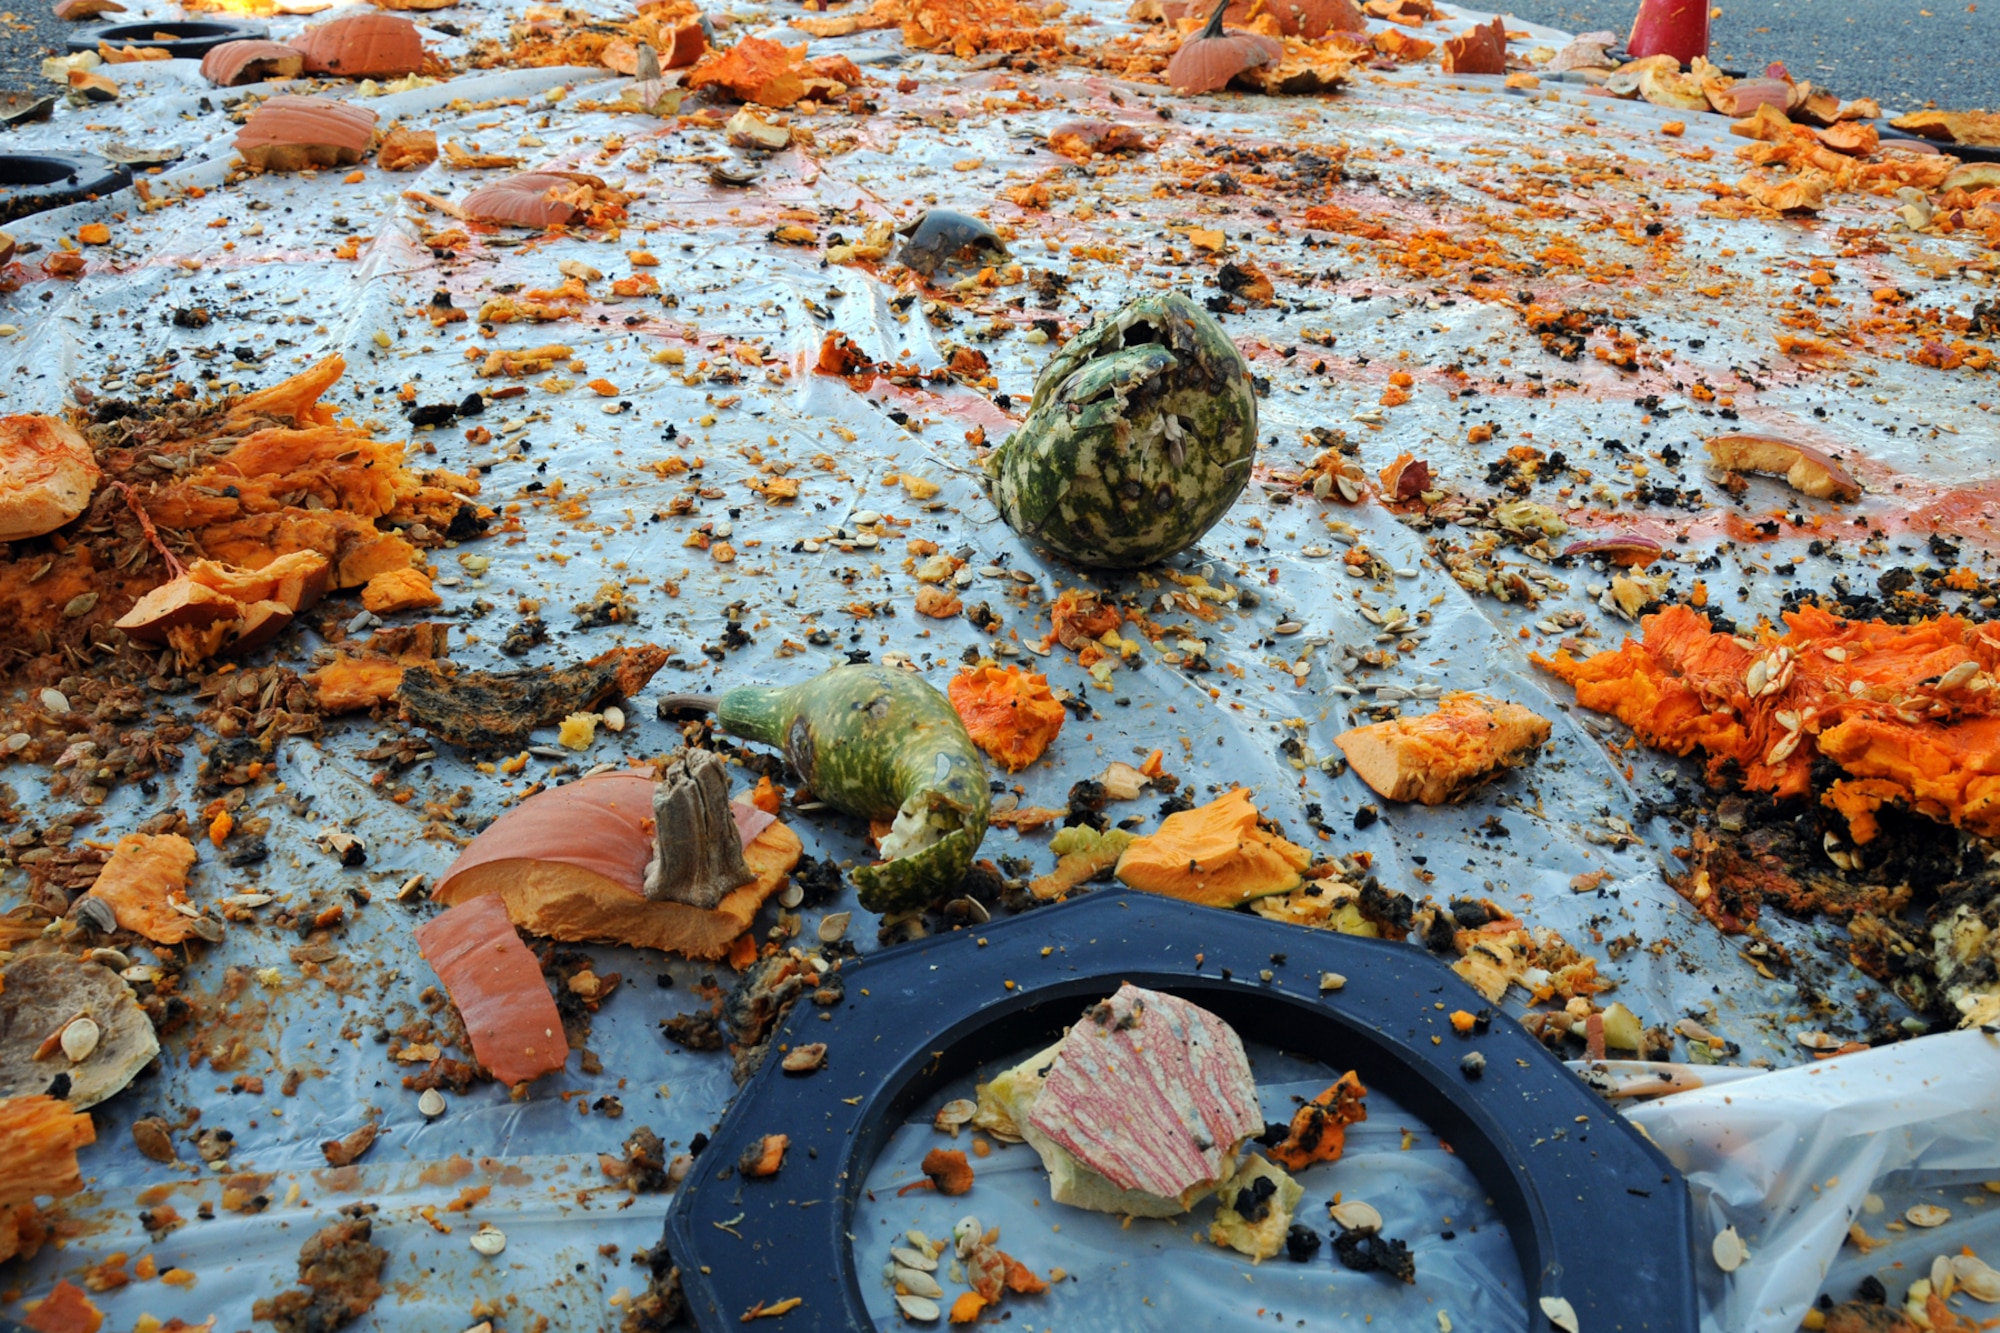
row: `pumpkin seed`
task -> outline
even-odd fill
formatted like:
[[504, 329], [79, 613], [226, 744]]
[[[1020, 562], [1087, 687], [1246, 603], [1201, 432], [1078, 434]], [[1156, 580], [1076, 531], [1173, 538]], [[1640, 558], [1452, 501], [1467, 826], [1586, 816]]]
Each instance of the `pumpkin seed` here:
[[67, 697], [60, 691], [53, 688], [44, 688], [39, 693], [38, 698], [44, 707], [56, 715], [67, 715], [71, 710], [71, 705]]
[[66, 603], [62, 613], [65, 618], [79, 618], [89, 613], [96, 605], [99, 599], [99, 592], [89, 591], [75, 596]]
[[1365, 1202], [1351, 1201], [1329, 1205], [1329, 1217], [1336, 1224], [1349, 1231], [1380, 1232], [1383, 1225], [1383, 1220], [1378, 1210]]
[[1732, 1273], [1750, 1258], [1750, 1252], [1735, 1228], [1731, 1226], [1724, 1229], [1714, 1237], [1711, 1247], [1712, 1255], [1718, 1267], [1726, 1273]]
[[62, 1050], [72, 1063], [78, 1063], [89, 1057], [99, 1045], [101, 1034], [100, 1026], [88, 1016], [82, 1016], [73, 1020], [63, 1028], [60, 1038]]
[[1765, 762], [1767, 766], [1774, 766], [1783, 762], [1793, 754], [1800, 742], [1803, 733], [1793, 731], [1786, 734], [1782, 739], [1772, 746], [1766, 757]]
[[117, 971], [122, 971], [132, 966], [131, 960], [128, 955], [114, 948], [95, 948], [88, 951], [85, 955], [86, 960], [98, 963]]
[[827, 1045], [817, 1042], [796, 1047], [784, 1055], [781, 1065], [784, 1072], [799, 1074], [815, 1072], [825, 1066]]
[[1540, 1298], [1539, 1304], [1543, 1313], [1555, 1327], [1566, 1333], [1581, 1333], [1578, 1318], [1571, 1303], [1566, 1298], [1545, 1296]]
[[272, 895], [263, 893], [243, 893], [226, 896], [219, 901], [226, 905], [247, 908], [253, 908], [265, 905], [272, 901]]
[[882, 516], [876, 511], [863, 509], [855, 512], [851, 517], [851, 521], [857, 526], [866, 527], [880, 522]]
[[1927, 1204], [1917, 1204], [1907, 1209], [1903, 1217], [1912, 1225], [1924, 1228], [1931, 1228], [1943, 1225], [1952, 1215], [1949, 1209], [1937, 1205]]
[[419, 1099], [418, 1106], [420, 1113], [430, 1120], [443, 1115], [447, 1108], [446, 1100], [436, 1088], [426, 1089]]
[[801, 887], [795, 883], [790, 883], [781, 894], [779, 900], [780, 906], [788, 910], [797, 908], [802, 904], [804, 895]]
[[977, 1103], [970, 1099], [961, 1098], [945, 1103], [934, 1116], [933, 1125], [938, 1131], [956, 1136], [958, 1129], [971, 1122], [977, 1113]]
[[844, 937], [851, 920], [851, 912], [830, 913], [820, 921], [817, 932], [819, 940], [823, 943], [835, 943]]
[[1329, 971], [1322, 973], [1319, 984], [1319, 988], [1323, 993], [1343, 989], [1346, 983], [1346, 978], [1341, 974]]
[[935, 1299], [943, 1296], [943, 1288], [929, 1272], [897, 1265], [894, 1270], [893, 1279], [904, 1294]]
[[102, 899], [88, 894], [77, 900], [71, 909], [71, 915], [78, 917], [91, 926], [104, 933], [114, 932], [118, 927], [115, 915], [109, 905]]
[[1981, 670], [1977, 661], [1968, 660], [1953, 667], [1940, 678], [1936, 688], [1941, 693], [1952, 692], [1964, 686]]
[[1805, 1049], [1817, 1051], [1836, 1051], [1844, 1042], [1828, 1033], [1810, 1030], [1801, 1030], [1793, 1034], [1794, 1040]]
[[1844, 648], [1835, 645], [1825, 647], [1821, 650], [1824, 656], [1836, 662], [1846, 662], [1848, 654]]
[[482, 1224], [479, 1229], [469, 1240], [471, 1247], [480, 1254], [489, 1257], [497, 1256], [505, 1250], [507, 1241], [505, 1233], [489, 1224]]
[[192, 929], [197, 936], [210, 943], [219, 943], [224, 939], [225, 931], [221, 921], [215, 918], [197, 915], [193, 920]]
[[2000, 1270], [1996, 1270], [1975, 1256], [1961, 1254], [1951, 1257], [1951, 1272], [1958, 1288], [1975, 1299], [1985, 1303], [2000, 1303]]
[[984, 1234], [984, 1230], [976, 1216], [968, 1215], [958, 1220], [953, 1229], [953, 1237], [955, 1252], [961, 1258], [967, 1257], [978, 1245]]
[[626, 717], [622, 710], [615, 706], [608, 706], [601, 712], [601, 719], [608, 730], [615, 732], [622, 732], [626, 723]]
[[937, 1258], [924, 1250], [902, 1247], [891, 1248], [890, 1255], [896, 1266], [926, 1273], [936, 1272]]
[[1300, 553], [1304, 557], [1316, 559], [1325, 558], [1332, 554], [1331, 548], [1318, 545], [1311, 545], [1303, 548]]
[[898, 1307], [905, 1316], [912, 1321], [929, 1323], [937, 1321], [941, 1315], [940, 1306], [933, 1300], [912, 1295], [900, 1295], [896, 1298]]
[[1302, 623], [1290, 620], [1279, 622], [1273, 629], [1273, 633], [1279, 635], [1293, 635], [1301, 632], [1304, 627]]

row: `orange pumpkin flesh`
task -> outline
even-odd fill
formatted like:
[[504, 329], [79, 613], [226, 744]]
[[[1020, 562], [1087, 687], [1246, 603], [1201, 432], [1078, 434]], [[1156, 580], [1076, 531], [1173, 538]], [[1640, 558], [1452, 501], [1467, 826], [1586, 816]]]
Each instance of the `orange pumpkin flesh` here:
[[1733, 433], [1708, 440], [1705, 447], [1718, 467], [1731, 472], [1750, 472], [1783, 478], [1793, 489], [1815, 498], [1850, 501], [1860, 498], [1861, 484], [1838, 462], [1819, 450], [1776, 437]]
[[257, 108], [236, 135], [233, 145], [249, 169], [261, 172], [287, 172], [312, 167], [329, 167], [357, 163], [371, 146], [377, 117], [375, 112], [326, 97], [282, 95], [272, 97]]
[[1525, 762], [1550, 736], [1551, 723], [1518, 704], [1494, 702], [1476, 694], [1460, 692], [1443, 696], [1435, 713], [1416, 717], [1404, 717], [1352, 729], [1334, 739], [1357, 775], [1385, 799], [1435, 805], [1458, 801], [1507, 768]]
[[949, 699], [977, 745], [1010, 772], [1024, 769], [1042, 755], [1061, 729], [1067, 711], [1051, 695], [1045, 676], [1011, 666], [971, 668], [954, 677], [948, 687]]
[[643, 893], [645, 871], [654, 849], [651, 778], [633, 773], [614, 773], [586, 779], [537, 794], [494, 822], [471, 842], [433, 891], [438, 900], [452, 905], [485, 895], [499, 896], [515, 923], [528, 932], [560, 940], [623, 943], [709, 959], [722, 958], [733, 940], [748, 928], [758, 908], [783, 882], [803, 851], [799, 838], [781, 823], [769, 823], [743, 849], [744, 861], [757, 879], [725, 895], [715, 908], [705, 910], [674, 902], [647, 900]]
[[1366, 1120], [1365, 1089], [1351, 1070], [1295, 1113], [1285, 1139], [1270, 1150], [1271, 1158], [1293, 1172], [1300, 1171], [1317, 1162], [1334, 1162], [1343, 1155], [1345, 1127]]
[[91, 446], [73, 427], [58, 418], [40, 415], [0, 416], [0, 541], [13, 541], [47, 534], [69, 523], [88, 507], [101, 475]]
[[42, 1094], [0, 1099], [0, 1208], [32, 1203], [36, 1198], [68, 1196], [84, 1188], [75, 1153], [96, 1140], [90, 1115], [72, 1110], [65, 1102]]
[[149, 835], [133, 833], [120, 838], [88, 894], [109, 905], [120, 928], [136, 932], [160, 944], [180, 944], [194, 935], [194, 921], [174, 909], [173, 902], [187, 902], [186, 888], [188, 873], [197, 858], [192, 842], [178, 834]]
[[1444, 43], [1443, 66], [1446, 73], [1496, 75], [1505, 73], [1507, 38], [1504, 26], [1500, 19], [1496, 18], [1484, 25], [1476, 26], [1458, 37], [1449, 39]]
[[24, 1317], [23, 1327], [36, 1333], [99, 1333], [104, 1321], [103, 1313], [80, 1288], [66, 1281], [59, 1281], [49, 1295]]
[[1246, 789], [1238, 788], [1201, 807], [1167, 816], [1156, 833], [1135, 840], [1118, 859], [1116, 877], [1133, 888], [1216, 907], [1232, 908], [1257, 897], [1290, 891], [1302, 882], [1302, 871], [1311, 863], [1307, 851], [1258, 826], [1258, 813]]
[[458, 904], [415, 931], [419, 952], [433, 968], [460, 1014], [475, 1056], [503, 1085], [511, 1087], [562, 1068], [569, 1052], [560, 1017], [536, 959], [519, 938], [504, 903], [486, 896]]
[[1873, 836], [1873, 811], [1890, 800], [1984, 836], [2000, 835], [2000, 718], [1994, 707], [1993, 673], [2000, 664], [2000, 647], [1959, 617], [1944, 616], [1904, 625], [1848, 620], [1811, 605], [1785, 614], [1786, 633], [1766, 628], [1747, 641], [1713, 631], [1704, 615], [1677, 605], [1641, 621], [1643, 637], [1581, 661], [1565, 653], [1533, 661], [1573, 685], [1582, 706], [1619, 717], [1649, 746], [1677, 755], [1702, 754], [1713, 782], [1734, 763], [1746, 788], [1792, 798], [1809, 792], [1814, 758], [1829, 758], [1860, 784], [1837, 783], [1824, 799], [1849, 815], [1857, 842]]

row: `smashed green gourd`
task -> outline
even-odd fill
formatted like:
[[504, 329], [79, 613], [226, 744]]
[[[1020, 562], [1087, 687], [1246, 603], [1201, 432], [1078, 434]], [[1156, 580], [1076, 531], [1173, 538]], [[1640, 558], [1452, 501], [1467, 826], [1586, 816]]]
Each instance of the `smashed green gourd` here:
[[1081, 565], [1108, 568], [1143, 566], [1188, 548], [1219, 520], [1248, 484], [1257, 441], [1257, 400], [1248, 365], [1214, 317], [1177, 292], [1138, 298], [1067, 343], [1040, 375], [1028, 415], [988, 461], [994, 503], [1011, 527]]
[[717, 723], [731, 735], [779, 747], [816, 797], [847, 813], [872, 820], [894, 819], [894, 828], [881, 842], [883, 862], [852, 871], [863, 908], [882, 914], [914, 909], [959, 886], [987, 829], [991, 798], [984, 760], [947, 698], [915, 674], [877, 665], [846, 665], [791, 687], [731, 689], [716, 702]]

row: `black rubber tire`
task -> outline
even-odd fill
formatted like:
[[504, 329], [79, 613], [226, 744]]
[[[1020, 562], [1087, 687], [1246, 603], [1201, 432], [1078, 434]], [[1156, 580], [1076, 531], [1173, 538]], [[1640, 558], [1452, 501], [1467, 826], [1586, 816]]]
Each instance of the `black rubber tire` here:
[[[174, 58], [199, 58], [215, 47], [230, 41], [269, 38], [269, 29], [265, 25], [227, 20], [173, 20], [156, 22], [144, 21], [103, 26], [79, 32], [68, 39], [68, 50], [73, 53], [96, 51], [101, 40], [115, 47], [128, 45], [164, 49]], [[154, 40], [157, 33], [174, 33], [174, 40]]]
[[0, 154], [0, 221], [8, 221], [95, 197], [102, 198], [131, 185], [133, 178], [129, 168], [88, 155]]

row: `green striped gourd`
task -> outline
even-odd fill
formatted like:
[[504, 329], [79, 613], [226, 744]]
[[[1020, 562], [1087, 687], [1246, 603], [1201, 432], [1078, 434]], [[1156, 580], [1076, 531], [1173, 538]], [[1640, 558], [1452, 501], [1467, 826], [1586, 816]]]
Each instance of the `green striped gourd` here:
[[1257, 439], [1257, 399], [1247, 363], [1215, 319], [1182, 294], [1169, 293], [1137, 299], [1067, 343], [1040, 375], [1027, 417], [988, 462], [993, 499], [1009, 525], [1083, 566], [1133, 568], [1160, 560], [1193, 545], [1228, 510], [1249, 480]]

